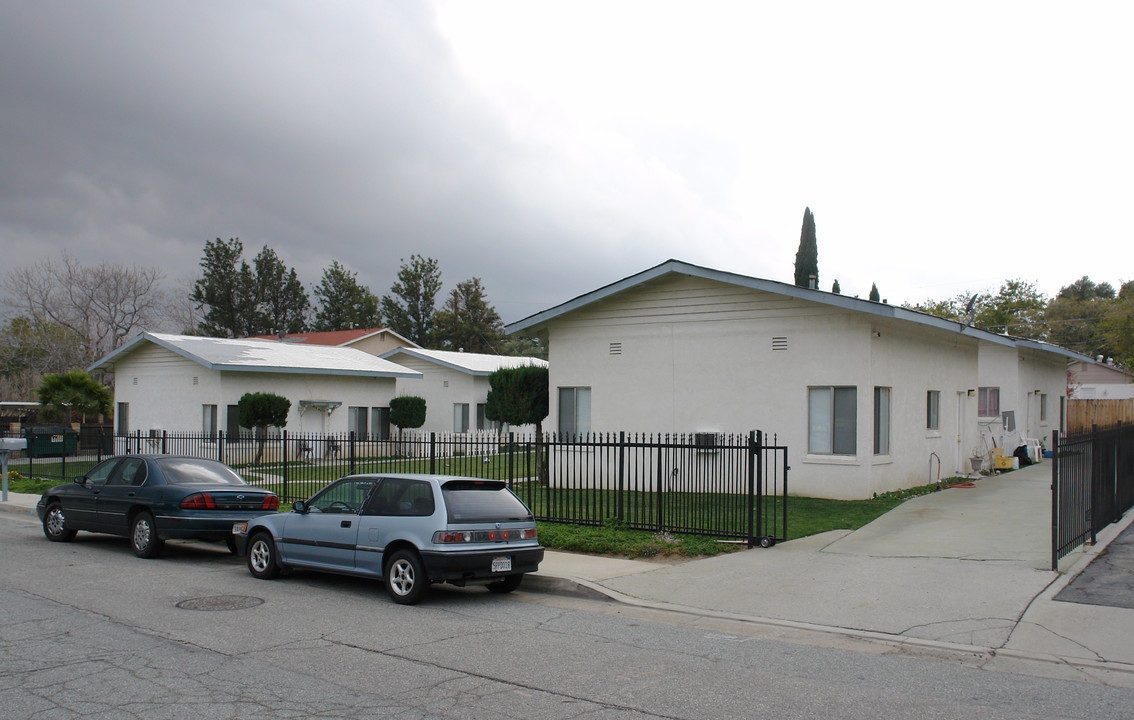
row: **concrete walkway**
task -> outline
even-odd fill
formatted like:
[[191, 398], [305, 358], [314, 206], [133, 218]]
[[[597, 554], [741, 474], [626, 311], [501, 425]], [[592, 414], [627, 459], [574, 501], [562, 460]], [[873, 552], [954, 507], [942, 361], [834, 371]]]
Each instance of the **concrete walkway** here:
[[[1072, 602], [1081, 572], [1134, 520], [1134, 514], [1104, 531], [1097, 546], [1081, 549], [1061, 562], [1061, 573], [1050, 571], [1051, 523], [1050, 462], [978, 481], [970, 488], [955, 488], [913, 499], [855, 532], [837, 531], [780, 544], [770, 549], [754, 549], [706, 559], [670, 564], [548, 551], [539, 572], [525, 581], [524, 590], [606, 597], [636, 607], [672, 610], [691, 615], [905, 646], [978, 658], [978, 664], [1008, 668], [1026, 662], [1032, 672], [1134, 686], [1134, 598], [1108, 605]], [[0, 509], [28, 513], [38, 496], [11, 494]], [[1104, 576], [1134, 569], [1110, 567]], [[1122, 581], [1108, 597], [1122, 597]]]
[[1005, 666], [1013, 661], [1047, 664], [1051, 674], [1089, 675], [1100, 682], [1121, 673], [1124, 685], [1134, 682], [1134, 609], [1069, 602], [1055, 599], [1129, 524], [1134, 515], [1104, 531], [1097, 546], [1081, 549], [1061, 562], [1061, 573], [1051, 572], [1051, 463], [976, 481], [972, 488], [955, 488], [910, 500], [856, 532], [832, 532], [760, 549], [673, 565], [548, 553], [539, 575], [570, 578], [625, 603], [792, 628], [840, 633], [848, 636], [981, 655], [992, 665]]

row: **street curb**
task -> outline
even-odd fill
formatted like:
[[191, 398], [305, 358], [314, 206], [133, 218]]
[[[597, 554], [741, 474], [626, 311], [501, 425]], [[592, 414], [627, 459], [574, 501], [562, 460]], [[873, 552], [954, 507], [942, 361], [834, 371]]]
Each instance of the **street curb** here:
[[36, 516], [35, 507], [30, 508], [20, 505], [15, 505], [10, 502], [0, 502], [0, 512], [21, 515], [28, 515], [35, 519]]
[[[877, 643], [890, 646], [983, 657], [992, 660], [996, 658], [1012, 659], [1091, 670], [1103, 670], [1125, 674], [1134, 675], [1134, 664], [1085, 658], [1065, 657], [1044, 653], [947, 642], [881, 632], [746, 615], [641, 599], [612, 590], [596, 583], [576, 578], [528, 575], [523, 586], [526, 591], [559, 595], [567, 594], [585, 598], [595, 598], [639, 608], [682, 614], [690, 616], [744, 623], [753, 625], [844, 637], [850, 639]], [[529, 581], [538, 579], [537, 583], [529, 585]]]

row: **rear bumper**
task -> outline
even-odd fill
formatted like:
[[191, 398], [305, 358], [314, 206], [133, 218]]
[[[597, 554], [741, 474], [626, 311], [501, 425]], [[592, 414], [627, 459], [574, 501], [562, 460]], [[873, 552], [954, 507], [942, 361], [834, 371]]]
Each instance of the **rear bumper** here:
[[161, 516], [154, 519], [160, 536], [167, 539], [204, 538], [202, 539], [221, 540], [233, 536], [232, 528], [235, 523], [248, 521], [266, 513], [227, 513], [223, 515], [197, 516]]
[[[544, 547], [512, 548], [502, 547], [497, 550], [464, 552], [448, 552], [444, 553], [423, 551], [421, 555], [428, 576], [431, 581], [477, 580], [489, 580], [506, 576], [537, 571], [544, 554]], [[512, 569], [508, 572], [491, 572], [493, 558], [510, 557], [512, 562]]]

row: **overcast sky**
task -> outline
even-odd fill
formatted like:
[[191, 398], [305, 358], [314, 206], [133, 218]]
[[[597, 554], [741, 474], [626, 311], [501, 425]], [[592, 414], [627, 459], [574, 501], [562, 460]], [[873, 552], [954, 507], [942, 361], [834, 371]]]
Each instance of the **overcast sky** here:
[[1008, 277], [1034, 282], [1049, 297], [1082, 275], [1115, 284], [1134, 278], [1134, 239], [1127, 214], [1134, 191], [1133, 3], [961, 2], [661, 2], [496, 0], [188, 2], [11, 0], [0, 4], [0, 250], [4, 267], [18, 267], [67, 252], [82, 261], [159, 267], [172, 283], [196, 277], [205, 241], [239, 236], [249, 259], [266, 244], [312, 288], [333, 259], [342, 262], [378, 295], [387, 293], [402, 259], [414, 253], [439, 259], [447, 294], [456, 282], [476, 276], [507, 323], [671, 259], [790, 283], [805, 206], [815, 212], [821, 290], [837, 278], [844, 294], [867, 296], [872, 282], [894, 304], [996, 289]]

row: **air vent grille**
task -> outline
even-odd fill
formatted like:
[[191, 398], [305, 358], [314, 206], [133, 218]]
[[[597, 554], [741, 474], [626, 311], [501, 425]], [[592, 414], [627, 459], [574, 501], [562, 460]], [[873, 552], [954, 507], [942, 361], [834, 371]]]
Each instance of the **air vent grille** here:
[[776, 352], [786, 351], [788, 348], [788, 338], [785, 336], [777, 336], [772, 338], [772, 350]]

